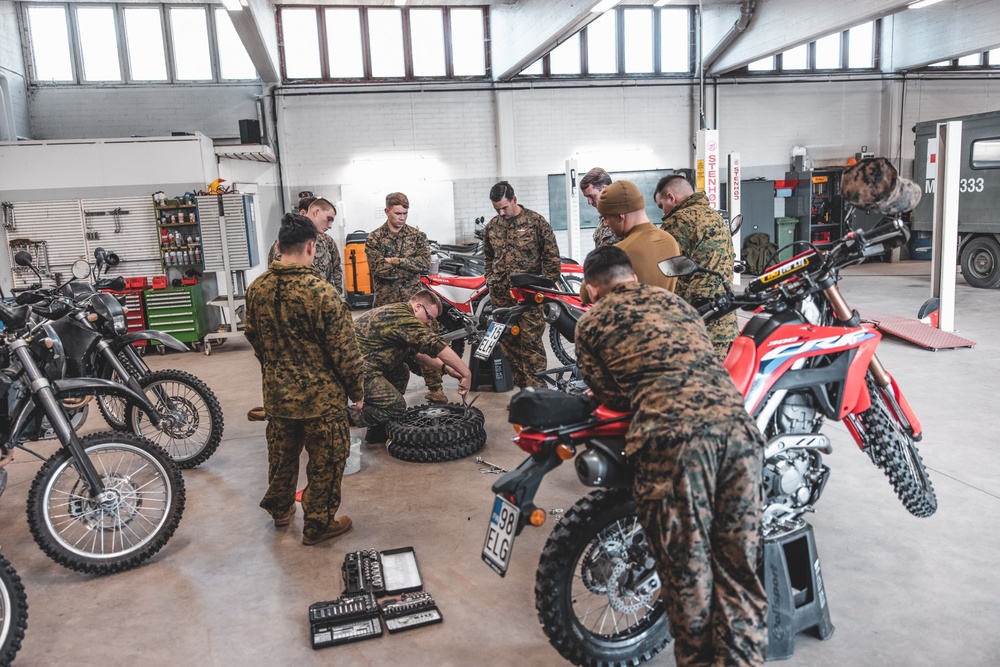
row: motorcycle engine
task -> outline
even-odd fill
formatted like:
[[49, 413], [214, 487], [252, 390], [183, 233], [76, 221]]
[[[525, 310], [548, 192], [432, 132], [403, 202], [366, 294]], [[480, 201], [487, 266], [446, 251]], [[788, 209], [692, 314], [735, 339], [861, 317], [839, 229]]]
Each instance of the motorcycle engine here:
[[800, 393], [790, 393], [784, 399], [775, 414], [775, 431], [781, 433], [817, 433], [823, 421], [823, 415], [817, 411], [813, 404], [813, 398], [810, 394]]

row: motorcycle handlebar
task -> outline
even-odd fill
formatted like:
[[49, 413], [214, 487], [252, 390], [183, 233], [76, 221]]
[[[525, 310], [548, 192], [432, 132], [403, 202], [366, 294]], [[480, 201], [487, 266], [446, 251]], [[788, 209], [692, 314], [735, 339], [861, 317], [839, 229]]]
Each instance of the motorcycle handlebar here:
[[885, 244], [892, 248], [907, 242], [910, 236], [908, 227], [903, 224], [901, 220], [897, 218], [889, 221], [866, 232], [860, 231], [856, 232], [863, 246], [869, 247], [881, 244]]

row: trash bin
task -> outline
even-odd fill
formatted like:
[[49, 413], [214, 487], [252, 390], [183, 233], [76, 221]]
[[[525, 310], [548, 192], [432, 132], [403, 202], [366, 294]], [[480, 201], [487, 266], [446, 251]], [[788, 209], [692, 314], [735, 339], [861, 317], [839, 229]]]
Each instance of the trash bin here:
[[790, 259], [795, 253], [794, 241], [796, 240], [795, 232], [798, 222], [798, 218], [783, 217], [775, 218], [775, 242], [779, 249], [778, 258], [781, 262]]

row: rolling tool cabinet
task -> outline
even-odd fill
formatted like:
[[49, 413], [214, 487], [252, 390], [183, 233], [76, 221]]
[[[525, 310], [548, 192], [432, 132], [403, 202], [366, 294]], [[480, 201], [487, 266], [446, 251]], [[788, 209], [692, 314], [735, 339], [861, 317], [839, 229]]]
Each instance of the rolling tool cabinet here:
[[[182, 342], [189, 343], [195, 350], [199, 347], [207, 332], [207, 326], [205, 314], [205, 304], [201, 284], [144, 291], [148, 328], [169, 333]], [[162, 351], [162, 347], [158, 346], [158, 351]]]

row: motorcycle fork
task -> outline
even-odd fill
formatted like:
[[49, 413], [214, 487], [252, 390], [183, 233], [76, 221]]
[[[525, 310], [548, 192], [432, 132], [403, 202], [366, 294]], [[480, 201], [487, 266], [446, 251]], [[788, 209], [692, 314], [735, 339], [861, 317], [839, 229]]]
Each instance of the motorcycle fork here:
[[32, 357], [26, 341], [19, 339], [9, 343], [9, 348], [18, 359], [28, 379], [32, 393], [37, 397], [57, 436], [73, 457], [76, 465], [92, 497], [100, 501], [106, 492], [102, 479], [87, 456], [83, 446], [69, 422], [59, 400], [57, 398], [50, 382], [43, 374]]
[[[107, 341], [101, 340], [97, 345], [99, 351], [114, 371], [122, 379], [122, 383], [140, 395], [144, 394], [144, 390], [138, 381], [128, 370], [115, 353]], [[161, 386], [155, 386], [152, 390], [159, 403], [165, 406], [169, 410], [173, 410], [173, 405], [167, 392]], [[137, 358], [134, 350], [128, 349], [126, 355], [130, 353]], [[136, 365], [135, 368], [142, 369], [142, 365]], [[130, 362], [135, 363], [135, 360], [130, 357]]]
[[[869, 364], [869, 369], [883, 397], [889, 405], [890, 409], [901, 425], [910, 435], [919, 438], [919, 423], [907, 402], [899, 391], [892, 378], [875, 354], [873, 354]], [[838, 285], [835, 283], [823, 291], [833, 309], [834, 314], [840, 322], [845, 324], [855, 319], [857, 315], [849, 306], [840, 291]]]

